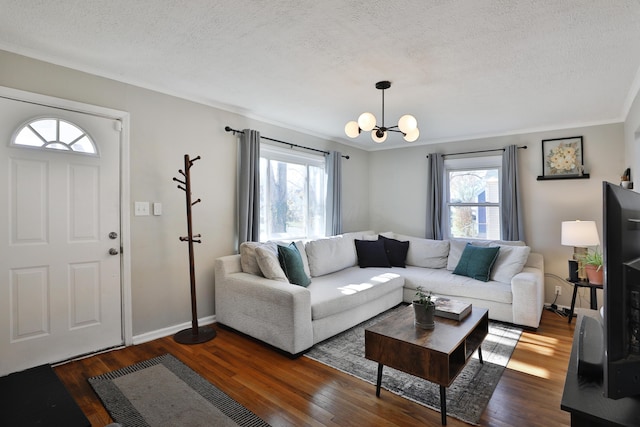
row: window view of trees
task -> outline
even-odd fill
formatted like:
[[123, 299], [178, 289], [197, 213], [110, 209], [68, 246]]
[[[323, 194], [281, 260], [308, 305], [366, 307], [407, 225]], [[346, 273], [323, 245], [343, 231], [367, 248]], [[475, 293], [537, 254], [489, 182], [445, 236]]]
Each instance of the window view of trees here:
[[323, 162], [319, 164], [316, 158], [305, 163], [298, 155], [288, 161], [281, 155], [270, 156], [268, 151], [260, 160], [260, 177], [261, 181], [260, 196], [260, 239], [264, 241], [272, 239], [297, 239], [324, 236], [325, 220], [325, 178]]
[[450, 237], [461, 238], [500, 239], [500, 231], [499, 168], [463, 170], [448, 170], [448, 198]]

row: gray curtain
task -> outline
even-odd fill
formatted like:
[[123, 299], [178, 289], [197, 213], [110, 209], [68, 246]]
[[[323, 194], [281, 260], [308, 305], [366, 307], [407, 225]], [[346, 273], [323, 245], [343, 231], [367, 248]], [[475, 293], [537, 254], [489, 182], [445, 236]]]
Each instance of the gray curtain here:
[[238, 169], [239, 173], [238, 180], [238, 245], [247, 241], [259, 241], [260, 203], [260, 175], [259, 171], [260, 163], [260, 132], [245, 128], [239, 139]]
[[326, 208], [326, 226], [325, 233], [328, 235], [335, 235], [342, 234], [342, 173], [341, 169], [342, 161], [342, 157], [341, 152], [334, 151], [330, 151], [326, 158], [327, 187]]
[[443, 208], [444, 210], [443, 189], [444, 157], [442, 154], [436, 153], [428, 155], [428, 169], [427, 198], [426, 231], [425, 238], [432, 239], [442, 240], [444, 237], [444, 227], [443, 222], [444, 218]]
[[510, 145], [504, 149], [502, 160], [502, 171], [503, 175], [502, 180], [501, 196], [502, 206], [502, 224], [501, 231], [503, 240], [508, 240], [512, 241], [521, 240], [525, 240], [522, 220], [518, 173], [517, 155], [518, 149], [516, 145]]

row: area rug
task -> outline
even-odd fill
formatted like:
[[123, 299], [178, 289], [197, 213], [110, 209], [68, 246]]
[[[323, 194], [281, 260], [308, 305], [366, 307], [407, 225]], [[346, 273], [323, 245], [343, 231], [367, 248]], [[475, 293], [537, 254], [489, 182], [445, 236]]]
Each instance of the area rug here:
[[125, 427], [134, 426], [223, 426], [270, 427], [267, 423], [210, 383], [170, 354], [166, 354], [122, 369], [87, 379], [114, 420]]
[[[490, 321], [488, 334], [481, 346], [484, 364], [480, 364], [476, 352], [453, 383], [447, 390], [447, 415], [461, 420], [467, 423], [477, 425], [481, 417], [521, 335], [522, 330], [513, 326]], [[391, 315], [397, 310], [405, 309], [405, 305], [387, 311], [338, 335], [315, 345], [305, 356], [376, 385], [378, 363], [364, 358], [364, 330], [370, 326]], [[438, 385], [422, 379], [385, 366], [383, 371], [382, 388], [440, 412], [440, 390]], [[370, 393], [375, 394], [375, 386]]]

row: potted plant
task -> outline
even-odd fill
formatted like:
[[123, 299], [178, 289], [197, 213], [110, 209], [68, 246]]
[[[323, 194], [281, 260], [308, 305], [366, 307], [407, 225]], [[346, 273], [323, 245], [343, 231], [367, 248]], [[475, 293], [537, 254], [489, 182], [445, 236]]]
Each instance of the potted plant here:
[[431, 292], [425, 292], [422, 286], [417, 287], [415, 296], [413, 303], [415, 318], [414, 322], [416, 326], [425, 329], [433, 329], [435, 325], [434, 319], [435, 311], [435, 303], [431, 298]]
[[586, 255], [582, 259], [582, 264], [590, 284], [599, 285], [603, 284], [603, 257], [601, 252], [597, 250], [592, 251], [588, 251]]

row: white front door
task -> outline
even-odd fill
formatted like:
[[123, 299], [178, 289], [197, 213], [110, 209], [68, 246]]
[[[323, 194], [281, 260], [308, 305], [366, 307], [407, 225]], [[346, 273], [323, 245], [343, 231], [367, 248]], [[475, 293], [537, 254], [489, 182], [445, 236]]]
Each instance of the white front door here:
[[[0, 376], [42, 364], [61, 361], [80, 355], [123, 344], [120, 236], [120, 127], [116, 120], [18, 101], [0, 98], [0, 228]], [[59, 119], [76, 125], [89, 135], [97, 147], [96, 155], [49, 148], [10, 145], [13, 134], [24, 124], [36, 118]]]

